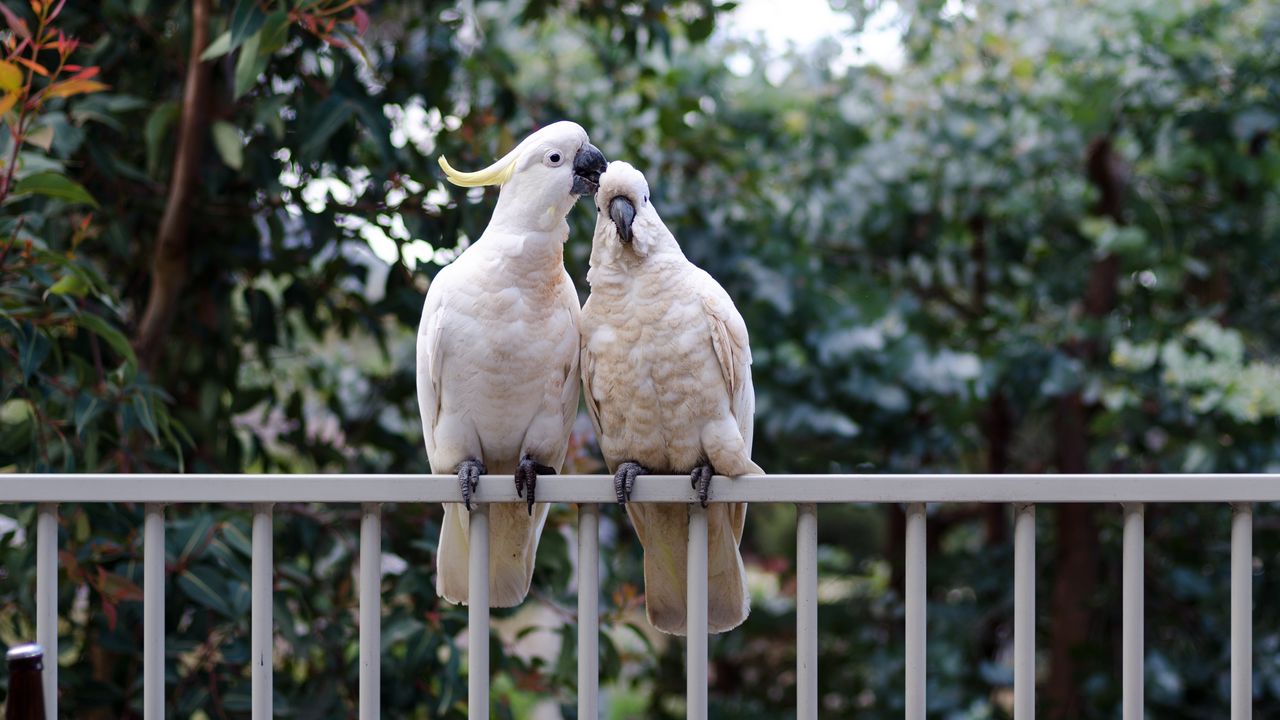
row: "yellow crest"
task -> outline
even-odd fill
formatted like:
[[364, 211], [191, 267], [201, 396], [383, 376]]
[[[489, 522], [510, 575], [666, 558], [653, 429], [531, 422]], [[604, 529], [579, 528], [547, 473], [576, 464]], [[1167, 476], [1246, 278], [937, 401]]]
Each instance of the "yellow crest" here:
[[459, 171], [452, 167], [443, 155], [439, 157], [438, 161], [449, 182], [462, 187], [475, 187], [501, 185], [509, 180], [515, 171], [516, 161], [516, 154], [513, 150], [501, 159], [484, 169], [472, 172], [465, 172]]

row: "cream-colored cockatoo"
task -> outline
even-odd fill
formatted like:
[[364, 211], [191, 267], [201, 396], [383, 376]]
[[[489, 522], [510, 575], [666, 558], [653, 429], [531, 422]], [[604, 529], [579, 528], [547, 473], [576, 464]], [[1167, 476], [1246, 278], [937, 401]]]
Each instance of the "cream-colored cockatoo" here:
[[467, 603], [470, 500], [481, 474], [511, 473], [528, 506], [509, 502], [490, 506], [490, 606], [507, 608], [521, 602], [530, 588], [535, 554], [549, 506], [534, 501], [537, 475], [557, 473], [564, 461], [579, 396], [579, 299], [563, 263], [563, 247], [568, 235], [567, 215], [579, 196], [593, 194], [606, 160], [579, 125], [565, 121], [541, 128], [488, 168], [475, 172], [458, 172], [442, 156], [439, 162], [450, 182], [466, 187], [501, 185], [496, 207], [484, 234], [439, 273], [429, 286], [417, 341], [417, 390], [428, 456], [433, 473], [457, 473], [465, 504], [446, 503], [438, 551], [437, 594], [452, 602]]
[[[596, 198], [598, 214], [588, 275], [591, 293], [582, 313], [582, 372], [587, 408], [614, 480], [618, 502], [627, 503], [638, 474], [688, 474], [705, 507], [712, 474], [733, 476], [763, 472], [751, 459], [754, 401], [746, 325], [726, 291], [707, 273], [689, 262], [653, 207], [644, 175], [625, 162], [613, 162], [602, 176]], [[658, 630], [683, 635], [686, 629], [686, 581], [688, 510], [684, 505], [631, 503], [626, 508], [643, 546], [646, 607], [649, 620]], [[746, 503], [717, 503], [708, 509], [709, 579], [708, 630], [719, 633], [741, 625], [749, 612], [749, 598], [739, 546], [746, 516]]]

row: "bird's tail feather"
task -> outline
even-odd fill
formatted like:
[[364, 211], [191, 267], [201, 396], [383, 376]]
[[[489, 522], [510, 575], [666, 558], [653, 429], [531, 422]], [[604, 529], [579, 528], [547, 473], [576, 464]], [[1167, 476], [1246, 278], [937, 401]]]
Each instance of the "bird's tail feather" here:
[[[530, 588], [536, 551], [549, 508], [547, 503], [535, 503], [531, 517], [524, 503], [499, 503], [489, 507], [490, 519], [490, 608], [513, 607], [523, 601]], [[469, 604], [469, 513], [462, 504], [446, 503], [438, 551], [437, 593], [452, 603]]]
[[[627, 509], [643, 546], [646, 608], [649, 621], [657, 630], [676, 635], [685, 635], [687, 624], [687, 559], [688, 509], [682, 505], [628, 504]], [[745, 570], [739, 549], [747, 503], [717, 503], [708, 507], [708, 587], [709, 591], [708, 628], [711, 633], [725, 632], [739, 626], [750, 612]]]

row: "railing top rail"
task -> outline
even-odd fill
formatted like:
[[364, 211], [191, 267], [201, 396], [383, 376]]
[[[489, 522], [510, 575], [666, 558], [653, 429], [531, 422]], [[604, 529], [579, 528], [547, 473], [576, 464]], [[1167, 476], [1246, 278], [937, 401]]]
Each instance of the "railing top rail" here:
[[[714, 479], [711, 488], [712, 502], [894, 503], [903, 502], [1094, 503], [1135, 502], [1280, 502], [1280, 473], [1251, 474], [1007, 474], [897, 474], [759, 475]], [[0, 474], [0, 502], [147, 502], [170, 503], [215, 502], [461, 502], [458, 478], [448, 475], [334, 474]], [[540, 476], [536, 489], [540, 501], [614, 503], [613, 478], [604, 475]], [[687, 503], [697, 501], [686, 476], [641, 476], [632, 494], [632, 501]], [[519, 502], [511, 477], [503, 475], [482, 477], [474, 499], [480, 502]]]

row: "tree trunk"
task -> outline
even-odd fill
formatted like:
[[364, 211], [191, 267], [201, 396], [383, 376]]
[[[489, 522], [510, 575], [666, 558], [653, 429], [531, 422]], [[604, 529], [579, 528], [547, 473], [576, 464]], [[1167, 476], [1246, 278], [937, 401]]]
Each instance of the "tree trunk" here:
[[[1098, 539], [1093, 507], [1086, 504], [1061, 504], [1056, 506], [1055, 574], [1049, 611], [1052, 630], [1050, 634], [1050, 674], [1045, 692], [1048, 718], [1078, 718], [1081, 714], [1077, 660], [1078, 650], [1089, 641], [1092, 622], [1092, 600], [1098, 584]], [[1058, 418], [1058, 464], [1060, 472], [1079, 473], [1087, 471], [1086, 409], [1079, 394], [1074, 393], [1060, 400]]]
[[[1092, 600], [1098, 584], [1098, 538], [1093, 506], [1084, 504], [1063, 504], [1058, 506], [1055, 550], [1056, 572], [1050, 605], [1050, 673], [1045, 694], [1048, 718], [1076, 718], [1082, 713], [1077, 662], [1078, 652], [1089, 640], [1093, 623]], [[1109, 137], [1101, 137], [1090, 143], [1086, 161], [1088, 179], [1099, 190], [1099, 200], [1093, 211], [1123, 225], [1123, 208], [1127, 174], [1123, 161], [1114, 151]], [[1057, 461], [1059, 471], [1065, 473], [1084, 473], [1089, 471], [1088, 461], [1089, 445], [1088, 429], [1090, 409], [1086, 406], [1079, 390], [1061, 397], [1058, 404]], [[1116, 307], [1119, 259], [1109, 254], [1093, 263], [1083, 299], [1084, 316], [1093, 319], [1103, 318]], [[1095, 368], [1106, 356], [1106, 350], [1094, 339], [1068, 341], [1064, 350], [1080, 359], [1087, 372]]]
[[176, 147], [166, 202], [157, 233], [151, 271], [149, 296], [134, 338], [135, 349], [144, 368], [153, 371], [176, 310], [176, 306], [187, 277], [188, 236], [191, 196], [205, 144], [207, 100], [212, 66], [199, 60], [208, 43], [210, 0], [192, 0], [191, 39]]
[[[1002, 474], [1008, 472], [1009, 460], [1009, 447], [1012, 440], [1012, 418], [1008, 399], [1002, 391], [997, 390], [991, 398], [985, 420], [985, 433], [987, 441], [987, 472], [994, 474]], [[1006, 505], [991, 502], [985, 506], [985, 531], [987, 547], [993, 547], [1003, 545], [1009, 541], [1008, 533], [1009, 529]]]

